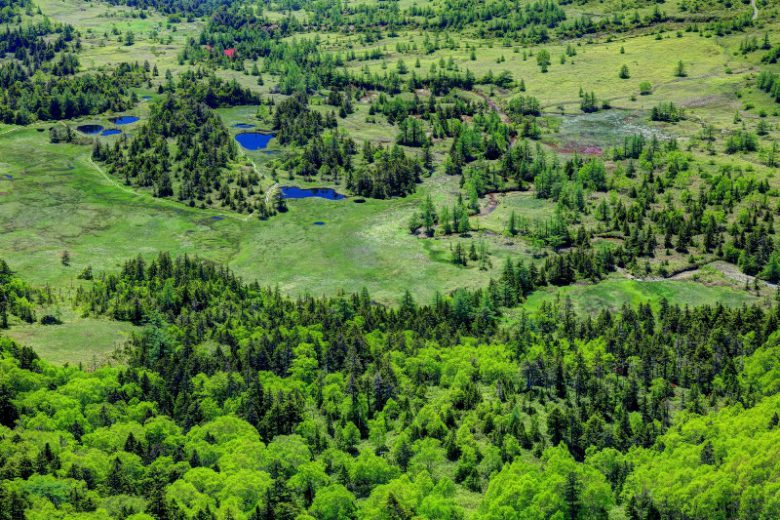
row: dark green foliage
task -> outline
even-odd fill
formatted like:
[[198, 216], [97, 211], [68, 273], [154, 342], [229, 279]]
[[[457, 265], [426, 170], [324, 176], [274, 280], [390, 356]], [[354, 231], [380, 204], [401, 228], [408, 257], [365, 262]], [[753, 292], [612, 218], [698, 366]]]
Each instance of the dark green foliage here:
[[682, 118], [682, 110], [677, 107], [673, 102], [662, 102], [651, 109], [651, 120], [655, 121], [672, 122], [672, 123], [677, 122]]
[[540, 104], [538, 99], [532, 96], [527, 96], [519, 95], [510, 100], [507, 108], [510, 116], [516, 120], [522, 120], [522, 116], [540, 116], [541, 114]]
[[746, 130], [742, 129], [743, 130], [738, 130], [729, 136], [726, 143], [726, 153], [731, 154], [738, 152], [747, 152], [756, 151], [758, 146], [756, 135]]
[[416, 158], [408, 157], [400, 147], [394, 146], [389, 149], [381, 148], [374, 153], [373, 161], [367, 165], [352, 172], [348, 173], [347, 186], [354, 194], [381, 199], [402, 196], [415, 192], [416, 184], [421, 181], [422, 166]]
[[583, 92], [581, 96], [580, 108], [582, 112], [589, 113], [595, 112], [599, 110], [598, 102], [594, 92]]
[[301, 146], [306, 144], [311, 138], [320, 135], [325, 125], [323, 118], [319, 112], [313, 111], [308, 107], [308, 97], [302, 93], [298, 93], [278, 104], [275, 110], [273, 127], [276, 132], [276, 136], [280, 144], [293, 144]]
[[771, 95], [776, 102], [780, 102], [780, 80], [778, 75], [765, 70], [760, 73], [757, 80], [758, 87]]
[[139, 64], [125, 64], [119, 66], [109, 73], [90, 73], [77, 76], [28, 77], [24, 70], [13, 63], [0, 66], [0, 87], [4, 82], [8, 84], [5, 97], [0, 102], [0, 120], [7, 123], [27, 124], [36, 120], [59, 120], [100, 113], [108, 111], [122, 112], [135, 105], [129, 87], [137, 86], [146, 79], [146, 73]]

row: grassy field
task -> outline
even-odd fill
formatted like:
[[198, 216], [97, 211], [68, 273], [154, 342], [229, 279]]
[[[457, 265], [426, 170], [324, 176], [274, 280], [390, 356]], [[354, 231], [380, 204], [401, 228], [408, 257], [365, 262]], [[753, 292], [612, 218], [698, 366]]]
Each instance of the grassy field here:
[[61, 325], [19, 324], [8, 329], [7, 335], [19, 343], [32, 347], [43, 359], [58, 364], [82, 364], [87, 368], [93, 368], [111, 360], [112, 354], [122, 347], [136, 328], [129, 323], [93, 318], [78, 318], [67, 313], [63, 317], [65, 322]]
[[[128, 7], [110, 6], [101, 2], [86, 2], [79, 0], [40, 0], [37, 4], [48, 17], [59, 22], [70, 24], [82, 31], [83, 49], [79, 56], [82, 66], [88, 68], [96, 68], [123, 62], [156, 63], [161, 71], [168, 69], [175, 70], [179, 69], [177, 55], [188, 37], [196, 37], [201, 27], [201, 21], [169, 24], [166, 18], [152, 11], [147, 12], [146, 17], [141, 19], [138, 11]], [[125, 45], [124, 39], [128, 31], [132, 32], [136, 42], [131, 46]]]
[[538, 291], [530, 296], [521, 309], [531, 312], [537, 311], [544, 302], [561, 301], [568, 297], [577, 311], [594, 313], [604, 309], [618, 312], [624, 304], [635, 305], [642, 303], [649, 303], [656, 308], [664, 298], [671, 303], [692, 306], [720, 303], [727, 306], [739, 306], [756, 302], [761, 299], [750, 292], [727, 285], [705, 285], [692, 281], [643, 281], [611, 278], [595, 284], [576, 285], [557, 288], [552, 287]]

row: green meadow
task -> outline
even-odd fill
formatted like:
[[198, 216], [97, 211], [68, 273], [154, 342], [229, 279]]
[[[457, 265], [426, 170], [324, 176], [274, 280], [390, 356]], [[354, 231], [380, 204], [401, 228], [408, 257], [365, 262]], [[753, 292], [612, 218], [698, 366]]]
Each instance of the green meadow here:
[[603, 309], [618, 311], [625, 305], [635, 306], [641, 303], [657, 307], [664, 298], [669, 302], [684, 306], [713, 305], [719, 303], [726, 306], [735, 307], [755, 303], [763, 299], [753, 293], [727, 285], [705, 285], [692, 281], [645, 281], [611, 278], [592, 284], [586, 284], [561, 287], [550, 287], [532, 294], [521, 308], [532, 313], [538, 311], [544, 302], [560, 302], [569, 299], [577, 312], [595, 313]]

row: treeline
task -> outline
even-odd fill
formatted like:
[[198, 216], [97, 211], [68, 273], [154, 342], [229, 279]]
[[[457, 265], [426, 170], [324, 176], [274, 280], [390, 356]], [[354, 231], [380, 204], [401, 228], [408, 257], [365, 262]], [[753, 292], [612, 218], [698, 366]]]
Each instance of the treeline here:
[[36, 307], [41, 304], [51, 302], [52, 296], [49, 291], [43, 291], [33, 288], [20, 278], [15, 275], [5, 261], [0, 258], [0, 329], [7, 329], [9, 325], [9, 319], [15, 317], [27, 323], [34, 323], [36, 319]]
[[47, 63], [54, 59], [58, 53], [69, 51], [74, 52], [80, 48], [80, 42], [74, 28], [70, 25], [53, 24], [47, 17], [41, 22], [31, 23], [17, 26], [7, 25], [4, 31], [0, 32], [0, 57], [10, 53], [28, 71], [28, 75], [32, 75], [37, 69], [51, 70], [55, 75], [73, 74], [72, 70], [63, 71], [56, 67], [47, 66]]
[[225, 80], [218, 77], [212, 72], [206, 71], [201, 68], [194, 70], [188, 70], [181, 73], [174, 82], [171, 73], [166, 73], [166, 81], [157, 88], [159, 93], [180, 91], [184, 95], [213, 108], [227, 107], [241, 105], [258, 104], [262, 102], [261, 97], [247, 88], [241, 87], [235, 79]]
[[130, 7], [141, 9], [153, 9], [165, 14], [172, 15], [181, 15], [185, 16], [189, 19], [209, 15], [220, 8], [232, 3], [226, 0], [205, 0], [197, 2], [191, 2], [183, 0], [109, 0], [108, 4], [115, 5], [126, 5]]
[[398, 123], [411, 116], [418, 116], [431, 122], [436, 137], [442, 137], [444, 133], [443, 129], [439, 131], [440, 122], [447, 121], [451, 119], [460, 119], [464, 116], [473, 116], [477, 110], [476, 104], [470, 100], [453, 93], [441, 98], [431, 95], [424, 101], [416, 93], [409, 97], [401, 96], [388, 96], [381, 92], [376, 101], [372, 102], [369, 108], [369, 115], [374, 115], [378, 113], [384, 115], [390, 124]]
[[[419, 76], [416, 71], [400, 74], [396, 71], [377, 73], [365, 69], [359, 72], [351, 72], [345, 68], [346, 56], [322, 51], [318, 37], [300, 38], [292, 40], [283, 38], [304, 28], [293, 18], [286, 18], [280, 23], [272, 23], [252, 10], [239, 6], [234, 6], [217, 12], [212, 17], [198, 40], [190, 39], [180, 58], [193, 63], [205, 60], [226, 67], [243, 69], [243, 59], [256, 60], [263, 57], [262, 68], [256, 72], [273, 74], [279, 78], [279, 90], [285, 94], [303, 92], [312, 93], [323, 88], [344, 90], [348, 88], [385, 91], [391, 93], [426, 88], [438, 95], [443, 95], [456, 88], [470, 90], [477, 81], [472, 71], [447, 70], [440, 68]], [[225, 50], [230, 50], [232, 57], [226, 55]]]
[[0, 3], [0, 23], [6, 24], [10, 24], [15, 21], [20, 17], [21, 11], [23, 9], [29, 9], [32, 7], [32, 3], [28, 0], [3, 0]]
[[780, 103], [780, 78], [777, 74], [764, 70], [759, 75], [757, 81], [757, 86], [762, 90], [768, 93], [775, 101]]
[[416, 189], [416, 184], [420, 182], [423, 172], [423, 166], [417, 158], [408, 156], [398, 145], [388, 148], [380, 147], [367, 156], [366, 164], [347, 173], [347, 187], [355, 194], [381, 199], [407, 195], [413, 193]]
[[[86, 73], [76, 76], [37, 75], [29, 76], [29, 71], [13, 61], [0, 66], [0, 85], [3, 89], [0, 99], [0, 121], [15, 124], [28, 124], [37, 120], [43, 121], [69, 119], [82, 116], [100, 114], [108, 111], [121, 112], [130, 109], [138, 101], [131, 89], [149, 80], [149, 71], [137, 63], [119, 65], [109, 72]], [[63, 55], [61, 61], [54, 66], [68, 67], [75, 72], [76, 59]]]

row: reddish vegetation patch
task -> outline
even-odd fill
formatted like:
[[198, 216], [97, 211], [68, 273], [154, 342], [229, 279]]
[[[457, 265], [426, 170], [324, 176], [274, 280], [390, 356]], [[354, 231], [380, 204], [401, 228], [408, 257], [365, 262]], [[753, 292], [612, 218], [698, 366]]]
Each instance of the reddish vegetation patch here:
[[236, 49], [234, 48], [228, 48], [223, 51], [224, 55], [232, 59], [236, 54]]
[[553, 143], [549, 146], [558, 153], [567, 154], [599, 155], [603, 155], [603, 149], [598, 146], [579, 146], [568, 143], [565, 146], [557, 143]]
[[589, 155], [600, 155], [604, 152], [603, 151], [600, 147], [596, 146], [589, 146], [584, 148], [581, 152], [581, 153]]

